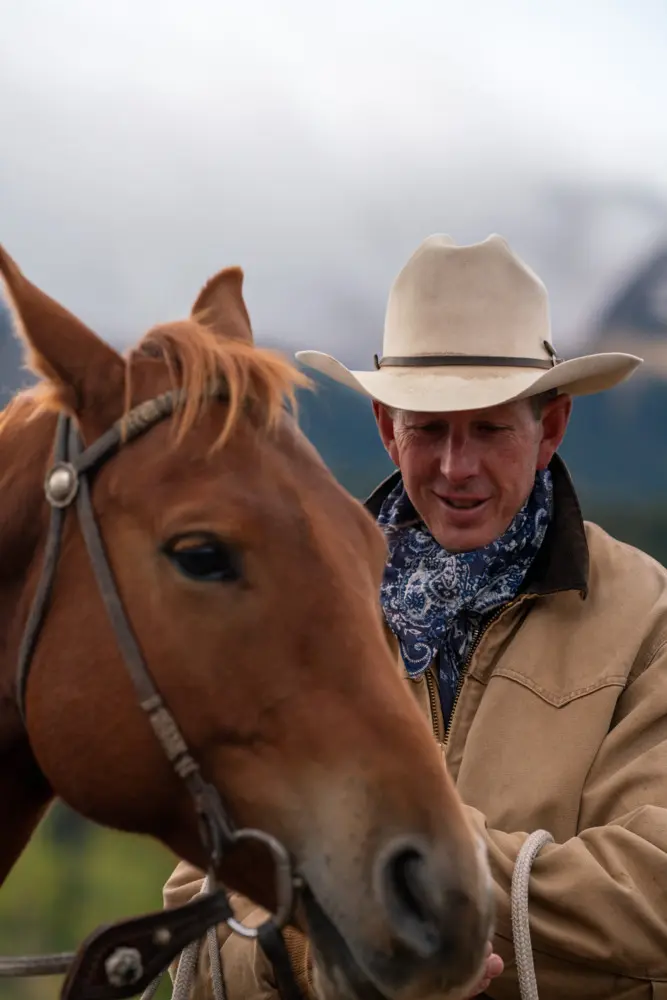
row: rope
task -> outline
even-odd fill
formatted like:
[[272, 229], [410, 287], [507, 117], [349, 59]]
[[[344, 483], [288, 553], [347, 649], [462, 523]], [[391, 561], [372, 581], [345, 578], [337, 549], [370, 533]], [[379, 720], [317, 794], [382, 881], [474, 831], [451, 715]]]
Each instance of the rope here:
[[30, 977], [58, 975], [66, 973], [76, 956], [76, 952], [68, 952], [34, 956], [30, 955], [15, 957], [0, 957], [0, 978]]
[[217, 933], [215, 927], [210, 927], [207, 932], [212, 984], [213, 988], [214, 1000], [227, 1000], [227, 994], [221, 960], [220, 949]]
[[[185, 948], [181, 953], [175, 976], [171, 1000], [190, 1000], [191, 992], [194, 986], [200, 951], [200, 941], [194, 941]], [[227, 993], [221, 961], [219, 943], [215, 927], [210, 927], [207, 932], [207, 941], [209, 950], [210, 966], [214, 1000], [227, 1000]], [[141, 1000], [152, 1000], [156, 993], [167, 971], [163, 970], [150, 984], [142, 995]], [[210, 891], [210, 879], [207, 874], [200, 891], [197, 895], [204, 895]]]
[[142, 995], [141, 1000], [153, 1000], [163, 978], [164, 973], [160, 973], [146, 989]]
[[544, 830], [537, 830], [530, 834], [524, 842], [517, 857], [513, 871], [511, 889], [511, 913], [512, 931], [521, 1000], [539, 1000], [534, 964], [531, 940], [529, 914], [529, 888], [531, 868], [538, 853], [545, 845], [554, 842], [552, 835]]

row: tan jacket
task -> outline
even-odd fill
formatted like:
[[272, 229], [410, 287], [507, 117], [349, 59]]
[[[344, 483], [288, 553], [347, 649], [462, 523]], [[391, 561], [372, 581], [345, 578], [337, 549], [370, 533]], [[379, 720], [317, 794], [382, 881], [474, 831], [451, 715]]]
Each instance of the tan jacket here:
[[[667, 1000], [667, 572], [647, 555], [610, 537], [598, 527], [584, 522], [563, 463], [555, 458], [554, 464], [555, 519], [520, 595], [489, 623], [478, 639], [464, 671], [448, 730], [443, 729], [434, 671], [406, 684], [432, 721], [436, 738], [443, 744], [448, 767], [474, 820], [485, 832], [495, 884], [498, 916], [495, 946], [507, 968], [487, 991], [494, 1000], [519, 1000], [508, 906], [515, 857], [528, 833], [541, 827], [551, 832], [557, 843], [544, 847], [533, 865], [530, 887], [530, 920], [540, 1000]], [[231, 1000], [276, 1000], [268, 967], [238, 938], [223, 945]], [[185, 902], [200, 886], [201, 872], [181, 864], [165, 887], [165, 905]], [[367, 503], [374, 513], [392, 484], [389, 480]], [[197, 998], [211, 996], [203, 977]]]

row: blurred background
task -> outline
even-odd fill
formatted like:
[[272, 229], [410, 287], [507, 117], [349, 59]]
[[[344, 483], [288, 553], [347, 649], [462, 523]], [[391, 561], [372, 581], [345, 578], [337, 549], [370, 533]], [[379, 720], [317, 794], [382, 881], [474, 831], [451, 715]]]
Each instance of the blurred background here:
[[[565, 0], [549, 5], [527, 0], [340, 0], [243, 0], [131, 0], [20, 0], [0, 12], [0, 241], [29, 276], [119, 348], [134, 343], [152, 323], [185, 315], [205, 278], [225, 265], [240, 264], [246, 272], [245, 292], [258, 342], [283, 349], [318, 348], [364, 368], [380, 348], [386, 296], [393, 277], [424, 237], [438, 231], [468, 243], [499, 231], [540, 274], [550, 289], [555, 342], [564, 357], [587, 350], [626, 349], [647, 359], [644, 369], [623, 388], [578, 402], [562, 453], [570, 467], [587, 516], [667, 562], [667, 128], [667, 6], [663, 0]], [[52, 811], [0, 893], [0, 952], [72, 948], [99, 923], [156, 908], [174, 859], [151, 842], [94, 828], [59, 806]], [[343, 484], [361, 498], [388, 472], [367, 401], [323, 380], [301, 400], [303, 426]], [[3, 404], [27, 379], [6, 311], [0, 301], [0, 386]], [[1, 1000], [56, 1000], [57, 979], [0, 984]]]

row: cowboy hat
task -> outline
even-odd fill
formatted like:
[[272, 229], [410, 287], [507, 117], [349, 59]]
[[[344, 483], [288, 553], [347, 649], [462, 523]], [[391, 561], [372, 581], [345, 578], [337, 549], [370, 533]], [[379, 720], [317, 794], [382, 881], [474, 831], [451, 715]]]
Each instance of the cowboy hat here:
[[577, 396], [611, 388], [629, 377], [643, 360], [631, 354], [601, 353], [562, 361], [556, 354], [552, 342], [547, 291], [541, 280], [514, 252], [503, 238], [495, 234], [476, 244], [459, 246], [447, 235], [431, 235], [419, 246], [395, 279], [390, 291], [385, 321], [382, 357], [375, 356], [373, 370], [353, 372], [332, 356], [318, 351], [300, 351], [295, 355], [300, 362], [388, 406], [409, 411], [437, 412], [485, 408], [555, 389]]

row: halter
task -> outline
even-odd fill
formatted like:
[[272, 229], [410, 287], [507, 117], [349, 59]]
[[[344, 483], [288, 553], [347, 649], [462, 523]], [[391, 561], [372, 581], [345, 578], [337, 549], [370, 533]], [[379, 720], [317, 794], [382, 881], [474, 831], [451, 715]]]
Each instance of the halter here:
[[270, 852], [275, 866], [277, 912], [258, 928], [247, 927], [235, 918], [225, 891], [220, 888], [184, 906], [110, 926], [88, 937], [79, 953], [0, 960], [0, 976], [48, 974], [70, 970], [61, 995], [62, 1000], [121, 1000], [145, 989], [189, 943], [201, 937], [209, 927], [224, 921], [235, 934], [257, 939], [274, 966], [277, 984], [284, 1000], [303, 1000], [296, 982], [281, 931], [291, 915], [295, 890], [300, 883], [287, 850], [277, 839], [262, 830], [235, 828], [216, 788], [206, 782], [144, 660], [123, 604], [108, 560], [91, 501], [90, 477], [121, 448], [172, 415], [185, 395], [177, 389], [136, 406], [86, 449], [70, 416], [59, 415], [56, 434], [54, 462], [45, 479], [44, 491], [51, 508], [49, 530], [41, 575], [20, 646], [17, 679], [17, 705], [25, 726], [26, 687], [40, 632], [46, 618], [60, 552], [67, 509], [75, 507], [88, 556], [130, 679], [162, 750], [190, 794], [199, 822], [200, 837], [209, 858], [209, 882], [216, 887], [215, 873], [225, 853], [243, 841], [261, 842]]

